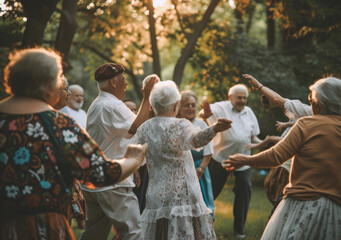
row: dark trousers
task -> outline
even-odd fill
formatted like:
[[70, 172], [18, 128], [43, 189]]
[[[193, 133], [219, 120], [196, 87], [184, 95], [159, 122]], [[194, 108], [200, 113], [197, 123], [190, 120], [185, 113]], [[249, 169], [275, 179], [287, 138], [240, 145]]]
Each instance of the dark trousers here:
[[[234, 171], [235, 179], [235, 184], [233, 190], [235, 195], [233, 212], [234, 216], [234, 230], [236, 234], [243, 234], [251, 197], [251, 169], [248, 169], [244, 171]], [[211, 177], [214, 199], [216, 199], [222, 190], [228, 177], [231, 172], [227, 172], [221, 165], [220, 163], [216, 161], [212, 158], [209, 164], [209, 170]]]

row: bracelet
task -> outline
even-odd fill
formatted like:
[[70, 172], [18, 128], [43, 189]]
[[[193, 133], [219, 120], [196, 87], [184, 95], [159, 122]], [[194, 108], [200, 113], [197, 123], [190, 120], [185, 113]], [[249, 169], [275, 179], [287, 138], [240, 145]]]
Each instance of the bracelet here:
[[202, 175], [204, 172], [204, 170], [200, 167], [198, 167], [197, 169]]
[[264, 85], [263, 85], [262, 85], [257, 89], [261, 90], [263, 86], [264, 88]]

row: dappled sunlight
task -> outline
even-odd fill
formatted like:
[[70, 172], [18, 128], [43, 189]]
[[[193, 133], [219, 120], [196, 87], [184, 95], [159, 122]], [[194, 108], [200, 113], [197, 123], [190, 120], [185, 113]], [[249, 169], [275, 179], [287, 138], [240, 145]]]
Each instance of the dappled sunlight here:
[[217, 200], [215, 202], [215, 213], [218, 214], [224, 215], [231, 214], [232, 214], [233, 209], [233, 205], [229, 203]]

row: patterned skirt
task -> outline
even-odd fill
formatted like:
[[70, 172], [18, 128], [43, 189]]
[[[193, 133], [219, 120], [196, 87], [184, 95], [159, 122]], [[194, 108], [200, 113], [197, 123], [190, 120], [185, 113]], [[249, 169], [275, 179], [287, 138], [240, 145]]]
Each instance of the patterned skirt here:
[[37, 240], [76, 240], [67, 219], [64, 215], [57, 213], [49, 213], [44, 213], [32, 215], [22, 216], [10, 219], [7, 219], [0, 222], [0, 239], [5, 240], [20, 240], [24, 239]]
[[301, 201], [291, 198], [287, 198], [281, 201], [266, 227], [262, 236], [261, 240], [290, 240], [288, 239], [297, 240], [306, 240], [310, 239], [319, 240], [329, 240], [341, 239], [341, 206], [326, 197], [322, 197], [316, 200], [306, 201]]

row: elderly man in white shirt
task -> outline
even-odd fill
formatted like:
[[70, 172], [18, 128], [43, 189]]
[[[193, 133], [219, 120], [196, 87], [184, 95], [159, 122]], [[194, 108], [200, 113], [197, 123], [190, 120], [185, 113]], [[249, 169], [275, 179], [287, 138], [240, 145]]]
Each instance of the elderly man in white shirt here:
[[[214, 198], [217, 198], [223, 188], [227, 178], [231, 174], [222, 167], [221, 163], [231, 155], [236, 153], [240, 153], [250, 155], [251, 151], [246, 148], [246, 145], [252, 143], [258, 143], [261, 141], [257, 136], [260, 132], [257, 119], [250, 107], [245, 106], [247, 101], [248, 94], [248, 90], [244, 84], [238, 84], [230, 88], [228, 95], [230, 101], [222, 101], [211, 104], [205, 99], [202, 105], [203, 107], [199, 115], [204, 118], [210, 123], [214, 122], [220, 117], [226, 118], [232, 120], [232, 127], [228, 130], [220, 133], [213, 139], [214, 151], [214, 155], [210, 162], [209, 167], [212, 183]], [[251, 197], [251, 168], [247, 165], [233, 172], [236, 178], [233, 190], [235, 194], [234, 207], [234, 231], [237, 238], [245, 238], [244, 227], [246, 221], [249, 204]]]
[[[87, 125], [86, 129], [92, 138], [97, 142], [108, 158], [118, 158], [123, 157], [127, 146], [130, 141], [128, 138], [135, 133], [137, 129], [144, 121], [148, 119], [150, 106], [148, 98], [155, 82], [156, 78], [148, 84], [142, 89], [143, 97], [139, 111], [136, 116], [122, 101], [127, 84], [124, 74], [125, 70], [123, 66], [115, 63], [109, 63], [99, 66], [95, 72], [95, 79], [98, 83], [100, 91], [99, 95], [93, 102], [89, 108], [87, 116]], [[141, 239], [141, 227], [139, 222], [140, 214], [137, 198], [132, 190], [135, 186], [132, 175], [129, 178], [122, 182], [109, 187], [92, 189], [83, 187], [84, 196], [86, 200], [87, 214], [86, 224], [81, 239], [107, 239], [111, 228], [113, 226], [120, 239]]]
[[84, 92], [83, 88], [79, 85], [75, 84], [68, 86], [68, 88], [71, 94], [66, 106], [63, 107], [60, 111], [70, 116], [78, 123], [84, 128], [86, 127], [86, 119], [87, 117], [86, 113], [82, 108], [84, 102], [84, 98], [83, 94]]

